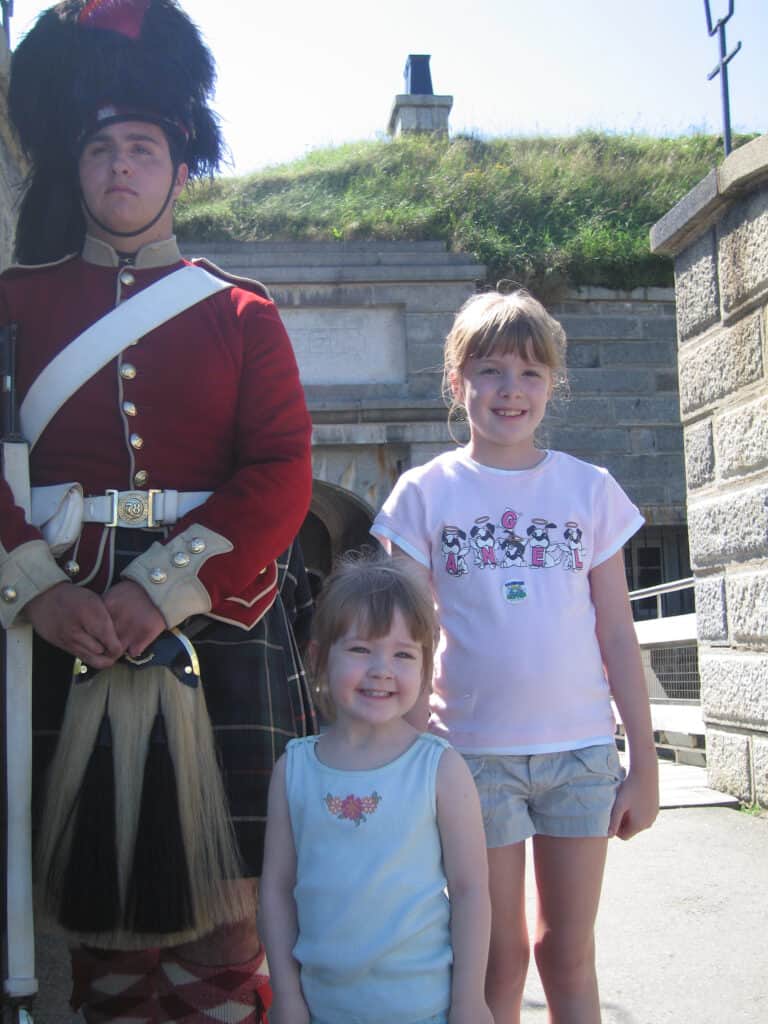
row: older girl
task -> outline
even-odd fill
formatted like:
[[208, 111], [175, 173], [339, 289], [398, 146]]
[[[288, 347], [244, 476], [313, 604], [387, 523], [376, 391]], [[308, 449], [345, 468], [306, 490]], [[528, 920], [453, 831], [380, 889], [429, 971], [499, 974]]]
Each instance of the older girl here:
[[[489, 850], [492, 933], [486, 993], [496, 1024], [518, 1024], [529, 954], [524, 892], [525, 840], [532, 837], [538, 904], [534, 951], [554, 1024], [597, 1024], [600, 1019], [593, 932], [609, 835], [628, 838], [654, 821], [658, 804], [657, 766], [646, 690], [627, 594], [621, 547], [642, 524], [642, 516], [606, 470], [537, 445], [534, 436], [557, 384], [564, 379], [564, 330], [528, 292], [478, 294], [459, 311], [445, 347], [445, 380], [454, 404], [467, 411], [470, 443], [403, 474], [372, 527], [384, 544], [405, 553], [428, 574], [436, 597], [441, 627], [429, 724], [430, 732], [451, 742], [465, 756], [480, 793]], [[631, 767], [626, 779], [615, 748], [611, 696], [615, 699], [630, 743]]]

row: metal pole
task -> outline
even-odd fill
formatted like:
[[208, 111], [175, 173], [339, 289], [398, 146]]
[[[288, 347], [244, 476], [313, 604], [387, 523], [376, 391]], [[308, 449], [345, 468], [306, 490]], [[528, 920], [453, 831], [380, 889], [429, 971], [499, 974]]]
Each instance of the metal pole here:
[[735, 0], [729, 0], [728, 13], [713, 24], [710, 6], [710, 0], [704, 0], [708, 32], [710, 36], [718, 35], [720, 61], [707, 77], [709, 82], [719, 73], [721, 77], [721, 93], [723, 116], [723, 131], [724, 149], [726, 157], [731, 151], [732, 147], [728, 77], [728, 64], [741, 48], [741, 41], [729, 55], [727, 51], [725, 28], [727, 21], [732, 17], [734, 12]]

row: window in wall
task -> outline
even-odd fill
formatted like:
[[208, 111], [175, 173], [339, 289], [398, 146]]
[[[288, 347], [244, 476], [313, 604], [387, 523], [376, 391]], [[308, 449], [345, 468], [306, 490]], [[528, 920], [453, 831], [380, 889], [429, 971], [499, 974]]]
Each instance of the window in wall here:
[[[624, 549], [625, 569], [628, 587], [632, 591], [691, 576], [687, 526], [647, 526], [640, 530], [627, 544]], [[662, 595], [662, 611], [665, 616], [692, 612], [694, 608], [693, 589]], [[657, 600], [653, 597], [632, 603], [633, 615], [636, 620], [656, 617]]]

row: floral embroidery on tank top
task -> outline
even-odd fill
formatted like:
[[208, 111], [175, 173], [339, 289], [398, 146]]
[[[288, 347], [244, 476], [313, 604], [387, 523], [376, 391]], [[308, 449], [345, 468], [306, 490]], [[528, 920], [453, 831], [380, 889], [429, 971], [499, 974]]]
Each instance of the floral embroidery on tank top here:
[[374, 813], [382, 799], [380, 795], [374, 791], [371, 795], [363, 797], [350, 794], [345, 797], [334, 796], [329, 793], [325, 796], [324, 801], [330, 813], [339, 819], [353, 821], [356, 827], [367, 820], [367, 816]]

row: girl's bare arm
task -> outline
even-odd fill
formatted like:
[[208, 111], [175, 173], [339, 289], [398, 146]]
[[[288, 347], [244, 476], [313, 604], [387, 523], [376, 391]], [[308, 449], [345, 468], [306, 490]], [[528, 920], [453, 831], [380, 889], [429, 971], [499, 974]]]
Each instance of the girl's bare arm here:
[[486, 848], [480, 804], [475, 785], [467, 766], [456, 751], [449, 749], [442, 754], [437, 775], [437, 816], [451, 908], [451, 939], [453, 950], [452, 990], [449, 1024], [492, 1024], [492, 1017], [485, 1001], [484, 989], [490, 938], [490, 905]]
[[270, 784], [264, 862], [259, 891], [259, 930], [265, 945], [273, 993], [273, 1003], [269, 1014], [271, 1024], [309, 1024], [310, 1016], [301, 990], [299, 965], [292, 954], [298, 935], [297, 913], [293, 892], [296, 881], [296, 854], [287, 801], [285, 777], [285, 758], [281, 757], [275, 767]]
[[628, 597], [622, 551], [618, 552], [590, 572], [591, 595], [596, 612], [596, 632], [612, 693], [623, 722], [628, 743], [630, 758], [629, 774], [620, 788], [612, 813], [609, 834], [628, 839], [652, 824], [658, 814], [658, 762], [653, 737], [648, 694]]

